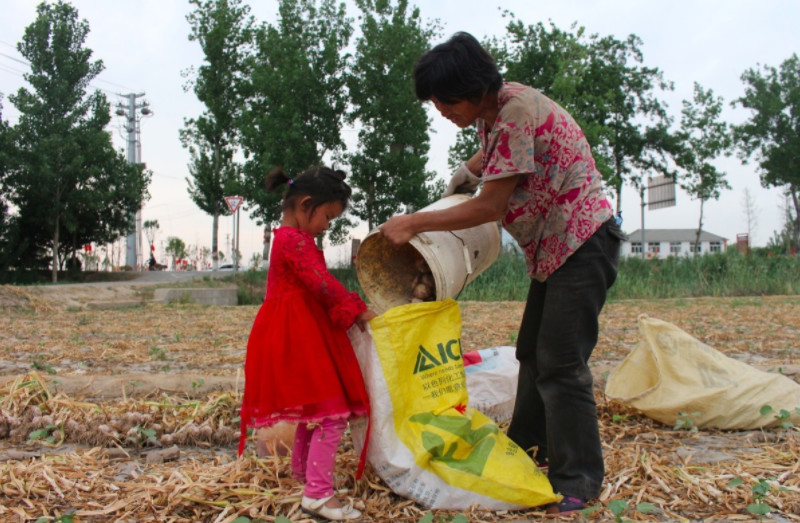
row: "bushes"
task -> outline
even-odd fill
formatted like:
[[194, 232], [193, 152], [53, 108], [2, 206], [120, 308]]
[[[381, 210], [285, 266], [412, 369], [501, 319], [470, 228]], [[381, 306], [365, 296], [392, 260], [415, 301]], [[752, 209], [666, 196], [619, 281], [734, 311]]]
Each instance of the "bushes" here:
[[796, 294], [800, 291], [800, 258], [788, 256], [774, 256], [742, 255], [735, 251], [722, 254], [709, 254], [696, 257], [671, 257], [664, 259], [643, 260], [639, 258], [629, 258], [621, 261], [618, 279], [610, 294], [611, 299], [644, 298], [663, 298], [713, 296], [717, 297]]
[[[711, 296], [719, 297], [800, 294], [800, 257], [762, 253], [744, 255], [731, 251], [723, 254], [708, 254], [695, 257], [671, 257], [664, 259], [625, 258], [620, 261], [619, 275], [609, 294], [609, 300], [668, 298]], [[513, 252], [503, 252], [497, 261], [463, 290], [457, 299], [464, 301], [525, 301], [529, 285], [525, 262], [521, 255]], [[244, 272], [249, 281], [238, 284], [248, 286], [247, 292], [239, 292], [240, 304], [262, 303], [263, 293], [253, 292], [256, 288], [263, 290], [265, 271]], [[331, 269], [332, 274], [349, 289], [366, 298], [358, 282], [355, 269], [349, 266]]]

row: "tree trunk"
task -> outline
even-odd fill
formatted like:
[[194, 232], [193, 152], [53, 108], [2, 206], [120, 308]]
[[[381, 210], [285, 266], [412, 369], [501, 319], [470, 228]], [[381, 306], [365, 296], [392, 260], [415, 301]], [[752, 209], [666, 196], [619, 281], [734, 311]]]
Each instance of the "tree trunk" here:
[[696, 236], [694, 249], [694, 253], [695, 257], [698, 253], [698, 251], [700, 244], [700, 238], [702, 230], [703, 219], [704, 205], [704, 201], [702, 198], [700, 201], [700, 214]]
[[792, 237], [792, 245], [790, 251], [791, 253], [793, 248], [795, 253], [800, 249], [800, 196], [794, 187], [790, 187], [790, 193], [795, 210], [795, 214], [791, 225]]
[[56, 213], [54, 230], [53, 235], [53, 251], [52, 268], [51, 279], [52, 283], [57, 283], [58, 279], [59, 257], [58, 253], [59, 251], [59, 230], [60, 222], [58, 213]]
[[624, 184], [622, 180], [622, 158], [621, 158], [615, 154], [615, 163], [616, 171], [617, 175], [620, 180], [619, 186], [616, 191], [616, 214], [618, 217], [621, 213], [622, 207], [622, 189]]
[[212, 226], [212, 269], [216, 271], [219, 267], [218, 241], [219, 219], [219, 211], [217, 207], [215, 207], [215, 211], [213, 215]]
[[[220, 207], [220, 202], [215, 200], [213, 204], [214, 210], [213, 220], [212, 223], [212, 268], [215, 272], [219, 268], [218, 239]], [[220, 151], [219, 136], [216, 136], [213, 143], [213, 176], [218, 183], [220, 179]], [[234, 256], [234, 264], [237, 263]]]

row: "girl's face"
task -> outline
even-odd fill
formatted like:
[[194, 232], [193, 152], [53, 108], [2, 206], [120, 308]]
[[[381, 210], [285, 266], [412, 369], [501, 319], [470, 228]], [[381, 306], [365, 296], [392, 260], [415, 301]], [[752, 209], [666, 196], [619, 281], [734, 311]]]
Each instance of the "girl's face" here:
[[316, 237], [328, 230], [331, 221], [339, 217], [345, 209], [340, 201], [334, 201], [323, 204], [312, 210], [304, 208], [308, 200], [298, 202], [298, 210], [296, 214], [297, 227], [314, 237]]

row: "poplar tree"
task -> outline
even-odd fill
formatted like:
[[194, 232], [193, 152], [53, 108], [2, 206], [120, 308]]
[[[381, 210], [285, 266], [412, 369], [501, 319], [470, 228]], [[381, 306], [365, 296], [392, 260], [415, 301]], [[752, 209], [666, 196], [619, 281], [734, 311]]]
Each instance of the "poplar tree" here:
[[[510, 19], [503, 38], [492, 40], [484, 44], [496, 58], [506, 81], [519, 82], [539, 90], [570, 112], [583, 131], [591, 147], [596, 164], [606, 183], [616, 194], [617, 211], [621, 209], [622, 187], [626, 182], [640, 188], [644, 172], [655, 171], [674, 176], [669, 160], [678, 150], [669, 129], [671, 121], [667, 115], [666, 106], [658, 97], [659, 91], [672, 90], [672, 84], [664, 79], [661, 70], [643, 65], [642, 42], [635, 34], [623, 39], [586, 33], [585, 29], [574, 24], [566, 31], [551, 22], [526, 25], [512, 13], [505, 13]], [[451, 167], [457, 163], [453, 154], [463, 155], [475, 139], [459, 137], [456, 148], [451, 149]]]
[[220, 215], [228, 212], [224, 197], [236, 195], [241, 189], [241, 166], [233, 159], [239, 150], [240, 134], [239, 124], [244, 104], [242, 85], [248, 75], [248, 58], [252, 53], [253, 19], [249, 14], [250, 8], [239, 0], [190, 0], [196, 9], [186, 16], [192, 28], [188, 39], [199, 43], [205, 59], [188, 86], [205, 106], [203, 113], [195, 118], [185, 120], [180, 136], [182, 143], [190, 152], [188, 191], [192, 200], [199, 208], [212, 217], [211, 246], [213, 269], [218, 267], [219, 223]]
[[3, 113], [2, 95], [0, 95], [0, 271], [4, 272], [8, 271], [9, 260], [11, 247], [9, 233], [8, 195], [9, 191], [6, 182], [7, 175], [11, 167], [11, 158], [13, 147], [13, 139], [11, 135], [11, 129], [8, 123], [3, 117]]
[[692, 101], [686, 100], [682, 101], [681, 127], [677, 135], [680, 142], [684, 144], [681, 153], [676, 156], [676, 162], [683, 171], [679, 183], [685, 191], [700, 202], [699, 218], [695, 241], [694, 252], [698, 252], [703, 222], [705, 202], [711, 199], [719, 199], [722, 190], [731, 188], [726, 179], [726, 173], [717, 169], [712, 162], [720, 156], [728, 154], [731, 144], [731, 138], [727, 123], [721, 117], [723, 102], [721, 97], [715, 97], [711, 89], [705, 89], [695, 81]]
[[344, 82], [346, 59], [344, 52], [352, 33], [352, 20], [347, 17], [344, 4], [328, 0], [280, 0], [277, 24], [264, 23], [256, 31], [255, 52], [251, 60], [251, 72], [247, 86], [247, 102], [240, 124], [245, 157], [244, 174], [244, 195], [250, 205], [251, 215], [257, 223], [269, 227], [277, 222], [281, 217], [280, 195], [267, 193], [264, 187], [264, 178], [271, 168], [281, 166], [291, 178], [310, 167], [329, 161], [333, 153], [342, 149], [341, 131], [347, 100]]
[[114, 150], [109, 133], [105, 129], [110, 120], [110, 107], [104, 95], [99, 90], [87, 95], [89, 84], [103, 69], [102, 61], [91, 61], [92, 51], [84, 46], [89, 29], [88, 22], [78, 19], [78, 13], [69, 3], [59, 2], [39, 4], [35, 21], [25, 29], [23, 39], [17, 46], [19, 52], [30, 64], [30, 71], [23, 76], [32, 89], [21, 88], [9, 98], [21, 114], [15, 127], [14, 166], [7, 175], [8, 199], [16, 209], [15, 222], [19, 241], [16, 267], [36, 268], [46, 253], [50, 256], [51, 280], [55, 282], [63, 260], [89, 241], [104, 242], [123, 235], [146, 197], [150, 174], [139, 165], [128, 164], [121, 153]]
[[750, 110], [750, 117], [743, 123], [735, 127], [735, 136], [740, 157], [745, 160], [754, 158], [758, 165], [762, 187], [774, 187], [783, 189], [789, 203], [786, 208], [787, 224], [786, 236], [788, 240], [785, 246], [787, 250], [800, 249], [800, 59], [794, 54], [778, 67], [770, 66], [760, 66], [746, 70], [741, 77], [745, 85], [745, 94], [732, 103]]
[[436, 28], [422, 19], [418, 8], [410, 8], [407, 0], [355, 0], [362, 13], [361, 35], [356, 44], [356, 52], [347, 82], [352, 109], [348, 114], [348, 122], [358, 127], [358, 150], [347, 155], [357, 193], [353, 197], [352, 212], [372, 229], [400, 211], [413, 211], [425, 206], [438, 197], [443, 184], [434, 182], [435, 173], [426, 170], [429, 147], [428, 131], [430, 122], [424, 107], [416, 98], [413, 85], [413, 67], [419, 56], [429, 49]]

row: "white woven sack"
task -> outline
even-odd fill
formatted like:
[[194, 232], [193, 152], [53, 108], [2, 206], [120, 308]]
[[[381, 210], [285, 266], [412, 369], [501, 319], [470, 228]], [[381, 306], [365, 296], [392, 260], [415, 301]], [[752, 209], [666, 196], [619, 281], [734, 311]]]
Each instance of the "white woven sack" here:
[[512, 346], [499, 346], [473, 351], [480, 356], [480, 362], [472, 363], [467, 363], [471, 353], [464, 354], [466, 381], [469, 398], [468, 406], [474, 408], [498, 423], [503, 422], [512, 418], [517, 389], [519, 370], [519, 363], [515, 355], [516, 348]]

